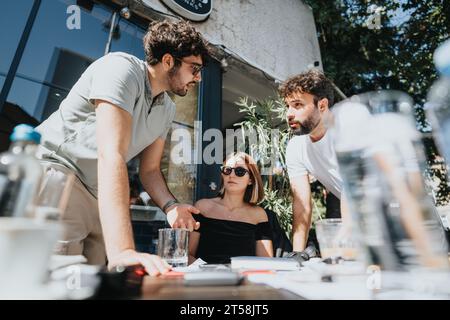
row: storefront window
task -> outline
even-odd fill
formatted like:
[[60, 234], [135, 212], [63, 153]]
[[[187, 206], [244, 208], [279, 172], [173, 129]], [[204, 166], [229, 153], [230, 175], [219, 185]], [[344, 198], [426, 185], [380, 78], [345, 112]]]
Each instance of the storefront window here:
[[[67, 22], [72, 14], [67, 12], [68, 7], [76, 4], [76, 1], [66, 0], [43, 0], [41, 5], [12, 87], [8, 97], [8, 102], [18, 105], [30, 115], [42, 122], [56, 109], [83, 72], [93, 61], [101, 57], [104, 53], [109, 34], [112, 12], [108, 7], [96, 3], [90, 10], [80, 7], [80, 28], [69, 29]], [[121, 18], [117, 25], [111, 45], [111, 51], [124, 51], [143, 58], [142, 39], [145, 30]], [[1, 62], [7, 66], [9, 66], [9, 62]]]
[[[169, 153], [172, 149], [179, 141], [171, 141], [170, 137], [172, 132], [170, 132], [166, 144], [164, 160], [164, 168], [167, 168], [166, 177], [170, 189], [180, 202], [192, 203], [194, 199], [194, 194], [197, 172], [197, 166], [193, 164], [177, 164], [173, 161], [169, 161]], [[198, 91], [198, 86], [196, 86], [184, 97], [173, 96], [177, 109], [175, 120], [172, 126], [172, 130], [177, 129], [183, 129], [188, 131], [191, 137], [190, 146], [191, 159], [194, 159], [194, 123], [197, 119]]]
[[146, 30], [122, 18], [119, 18], [118, 27], [116, 27], [113, 39], [111, 46], [111, 52], [115, 52], [119, 51], [126, 52], [135, 56], [143, 60], [145, 59], [145, 57], [142, 40], [146, 31]]
[[[192, 159], [194, 155], [194, 123], [197, 119], [198, 91], [198, 86], [194, 87], [185, 97], [171, 96], [176, 105], [176, 115], [172, 127], [167, 136], [163, 155], [161, 161], [161, 170], [167, 183], [169, 189], [181, 203], [193, 203], [194, 199], [194, 192], [196, 183], [197, 171], [197, 166], [193, 164], [178, 164], [171, 159], [171, 153], [174, 146], [181, 141], [172, 141], [172, 134], [174, 130], [182, 129], [190, 133], [191, 140], [189, 143], [191, 147], [187, 152], [190, 152]], [[138, 204], [142, 204], [142, 200], [135, 197], [144, 189], [137, 179], [139, 162], [135, 159], [129, 163], [130, 183], [131, 181], [130, 195], [131, 201]], [[145, 205], [156, 205], [151, 200]]]
[[[0, 12], [0, 90], [2, 89], [5, 79], [13, 59], [23, 31], [25, 27], [28, 16], [29, 15], [33, 4], [33, 0], [25, 0], [21, 1], [2, 1], [2, 8]], [[11, 23], [12, 20], [15, 23]]]

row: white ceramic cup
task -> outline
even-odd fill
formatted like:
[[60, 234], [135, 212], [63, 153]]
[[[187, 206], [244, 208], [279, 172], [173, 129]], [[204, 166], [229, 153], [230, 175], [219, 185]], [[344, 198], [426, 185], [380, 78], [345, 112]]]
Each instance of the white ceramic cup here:
[[17, 293], [24, 292], [29, 289], [33, 289], [43, 285], [48, 277], [48, 273], [49, 259], [52, 253], [54, 245], [62, 232], [62, 227], [60, 223], [47, 221], [41, 222], [28, 218], [0, 217], [0, 296], [8, 298], [8, 294], [17, 296]]

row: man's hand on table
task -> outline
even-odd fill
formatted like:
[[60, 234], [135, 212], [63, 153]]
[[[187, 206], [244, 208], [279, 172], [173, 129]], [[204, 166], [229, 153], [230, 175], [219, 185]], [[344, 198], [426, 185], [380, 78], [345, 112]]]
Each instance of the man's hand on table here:
[[302, 251], [295, 251], [288, 253], [285, 257], [294, 259], [295, 260], [299, 262], [300, 264], [312, 258], [318, 257], [318, 253], [317, 250], [314, 245], [310, 245]]
[[169, 223], [172, 228], [183, 228], [187, 229], [192, 232], [192, 231], [197, 230], [200, 226], [200, 222], [195, 221], [192, 214], [198, 214], [201, 212], [197, 208], [191, 205], [187, 204], [179, 204], [177, 203], [167, 208], [167, 219]]
[[111, 259], [107, 268], [111, 269], [118, 266], [130, 266], [139, 264], [143, 266], [148, 274], [152, 276], [157, 276], [166, 273], [171, 270], [171, 266], [165, 261], [158, 256], [145, 253], [140, 253], [136, 251], [131, 249], [127, 249], [118, 254]]

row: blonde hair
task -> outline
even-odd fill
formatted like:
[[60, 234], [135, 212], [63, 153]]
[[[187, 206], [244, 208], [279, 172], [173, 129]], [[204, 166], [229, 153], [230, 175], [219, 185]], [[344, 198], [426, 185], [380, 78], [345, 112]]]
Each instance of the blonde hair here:
[[[246, 153], [242, 152], [233, 152], [227, 156], [223, 164], [225, 164], [230, 159], [235, 158], [239, 158], [243, 160], [248, 168], [249, 174], [252, 184], [247, 187], [244, 197], [244, 201], [250, 204], [255, 205], [262, 201], [264, 198], [264, 191], [262, 179], [257, 165], [255, 160], [251, 156]], [[219, 196], [223, 198], [225, 192], [225, 188], [223, 178], [221, 174], [221, 188], [219, 191]]]

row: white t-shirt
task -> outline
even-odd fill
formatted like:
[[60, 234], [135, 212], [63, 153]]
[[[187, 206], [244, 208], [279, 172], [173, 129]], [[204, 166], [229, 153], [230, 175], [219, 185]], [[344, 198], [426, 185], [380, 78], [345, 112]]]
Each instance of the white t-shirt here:
[[295, 136], [289, 141], [286, 152], [286, 162], [288, 173], [290, 180], [295, 180], [296, 177], [307, 175], [309, 173], [319, 180], [326, 189], [331, 192], [340, 199], [342, 187], [342, 179], [338, 168], [338, 164], [332, 140], [331, 133], [327, 132], [323, 138], [316, 142], [312, 142], [309, 135]]

